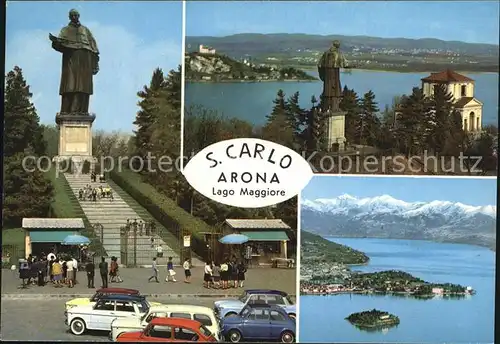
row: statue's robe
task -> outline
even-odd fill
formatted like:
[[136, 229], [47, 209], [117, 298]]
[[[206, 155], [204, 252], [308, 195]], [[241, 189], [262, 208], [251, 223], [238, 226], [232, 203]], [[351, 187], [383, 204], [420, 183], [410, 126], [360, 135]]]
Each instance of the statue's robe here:
[[93, 91], [93, 75], [97, 72], [99, 57], [99, 53], [96, 42], [90, 30], [84, 26], [71, 23], [62, 29], [58, 37], [52, 41], [52, 47], [63, 54], [62, 63], [62, 69], [59, 93], [62, 97], [61, 113], [88, 113], [89, 98]]
[[340, 51], [332, 48], [324, 53], [318, 63], [318, 71], [320, 78], [323, 82], [323, 91], [322, 98], [328, 108], [333, 111], [339, 111], [340, 102], [342, 94], [340, 79], [340, 68], [347, 68], [347, 61]]

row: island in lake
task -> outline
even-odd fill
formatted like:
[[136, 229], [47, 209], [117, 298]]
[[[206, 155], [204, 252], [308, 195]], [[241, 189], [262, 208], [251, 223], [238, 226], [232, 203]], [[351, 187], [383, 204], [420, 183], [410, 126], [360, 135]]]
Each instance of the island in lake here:
[[364, 253], [330, 241], [306, 231], [301, 231], [301, 269], [300, 292], [303, 296], [312, 294], [327, 295], [346, 293], [398, 295], [423, 299], [435, 297], [463, 297], [474, 294], [472, 287], [449, 283], [434, 283], [423, 280], [403, 271], [393, 270], [366, 273], [353, 271], [348, 266], [368, 263], [368, 258]]
[[193, 82], [258, 82], [281, 81], [314, 81], [318, 79], [300, 69], [292, 67], [285, 67], [262, 63], [256, 64], [251, 61], [244, 59], [240, 61], [235, 60], [225, 55], [213, 53], [208, 53], [192, 52], [186, 54], [185, 59], [186, 77], [186, 81]]
[[383, 329], [391, 327], [396, 326], [401, 322], [398, 317], [390, 313], [374, 309], [373, 310], [350, 314], [346, 319], [352, 324], [361, 329], [374, 330], [379, 329]]

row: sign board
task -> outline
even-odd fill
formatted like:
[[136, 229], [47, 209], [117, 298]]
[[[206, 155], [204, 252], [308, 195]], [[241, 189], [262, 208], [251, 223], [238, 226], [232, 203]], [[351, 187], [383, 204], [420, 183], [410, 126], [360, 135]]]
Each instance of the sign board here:
[[191, 236], [189, 235], [187, 235], [183, 237], [183, 246], [186, 247], [190, 247], [191, 245]]

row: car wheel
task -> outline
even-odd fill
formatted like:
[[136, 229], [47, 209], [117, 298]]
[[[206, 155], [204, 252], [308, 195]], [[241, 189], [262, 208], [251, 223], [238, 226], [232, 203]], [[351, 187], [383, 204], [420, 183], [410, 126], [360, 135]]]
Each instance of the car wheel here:
[[280, 339], [282, 343], [293, 343], [295, 338], [293, 333], [289, 331], [285, 331], [281, 334]]
[[227, 338], [228, 340], [233, 343], [237, 343], [241, 341], [242, 337], [240, 332], [236, 330], [232, 330], [228, 332]]
[[80, 335], [84, 333], [86, 329], [86, 325], [84, 321], [82, 319], [78, 318], [71, 320], [70, 328], [71, 332], [75, 335]]
[[295, 319], [296, 319], [296, 314], [292, 313], [291, 313], [289, 314], [288, 314], [290, 318]]
[[225, 318], [237, 316], [237, 313], [231, 312], [230, 312], [226, 314], [225, 317]]

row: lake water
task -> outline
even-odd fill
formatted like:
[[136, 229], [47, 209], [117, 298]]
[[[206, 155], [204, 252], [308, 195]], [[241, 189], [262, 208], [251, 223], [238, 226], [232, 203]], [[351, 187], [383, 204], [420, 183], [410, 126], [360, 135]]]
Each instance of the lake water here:
[[[318, 100], [322, 90], [321, 82], [316, 82], [273, 82], [251, 83], [186, 83], [186, 90], [185, 101], [187, 106], [198, 104], [210, 109], [216, 110], [228, 117], [235, 117], [246, 120], [257, 125], [262, 125], [266, 120], [266, 116], [270, 113], [278, 90], [282, 89], [286, 95], [290, 95], [299, 90], [301, 97], [301, 105], [306, 108], [311, 106], [310, 99], [313, 94]], [[385, 104], [391, 105], [394, 96], [411, 93], [413, 87], [420, 87], [421, 83], [420, 79], [430, 74], [428, 73], [408, 73], [365, 71], [353, 71], [349, 74], [341, 74], [342, 88], [345, 84], [361, 95], [371, 90], [375, 93], [380, 109], [384, 110]], [[470, 73], [466, 74], [475, 80], [475, 97], [483, 103], [483, 124], [498, 124], [498, 73], [484, 73], [476, 74]]]
[[[406, 271], [429, 282], [449, 282], [473, 287], [478, 293], [464, 299], [449, 299], [435, 298], [428, 300], [419, 300], [403, 297], [354, 295], [312, 296], [300, 296], [300, 342], [360, 342], [381, 343], [385, 342], [414, 343], [494, 343], [495, 273], [495, 253], [487, 249], [469, 245], [436, 243], [424, 241], [416, 241], [381, 239], [329, 239], [364, 252], [371, 258], [367, 266], [356, 267], [352, 269], [369, 272], [393, 269]], [[345, 319], [351, 313], [370, 310], [374, 308], [397, 315], [400, 319], [400, 324], [386, 332], [367, 332], [357, 329]]]

